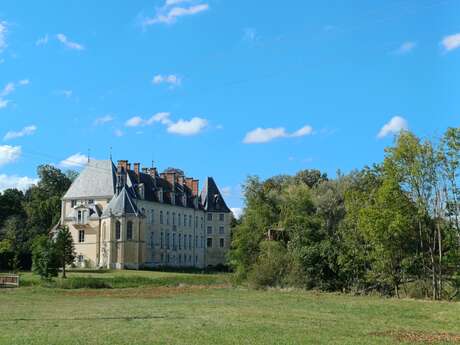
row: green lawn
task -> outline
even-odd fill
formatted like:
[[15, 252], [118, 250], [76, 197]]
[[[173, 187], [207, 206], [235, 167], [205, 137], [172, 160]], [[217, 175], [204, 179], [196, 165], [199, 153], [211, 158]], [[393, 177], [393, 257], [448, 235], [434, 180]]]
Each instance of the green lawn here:
[[58, 289], [33, 285], [34, 279], [29, 273], [23, 277], [28, 286], [17, 289], [0, 289], [0, 344], [182, 344], [400, 344], [408, 344], [414, 341], [448, 344], [460, 339], [460, 303], [454, 303], [388, 299], [297, 291], [258, 291], [230, 287], [227, 276], [153, 272], [113, 271], [104, 273], [70, 273], [73, 278], [84, 276], [112, 280], [121, 277], [139, 282], [142, 286], [107, 289]]

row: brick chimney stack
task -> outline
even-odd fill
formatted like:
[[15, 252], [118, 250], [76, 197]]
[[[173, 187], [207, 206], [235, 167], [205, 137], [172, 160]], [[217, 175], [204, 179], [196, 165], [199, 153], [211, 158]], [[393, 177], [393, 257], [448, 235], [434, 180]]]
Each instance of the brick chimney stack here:
[[198, 196], [199, 186], [199, 180], [193, 179], [192, 182], [192, 196]]
[[139, 175], [140, 171], [140, 163], [134, 163], [134, 172], [137, 174], [135, 175]]

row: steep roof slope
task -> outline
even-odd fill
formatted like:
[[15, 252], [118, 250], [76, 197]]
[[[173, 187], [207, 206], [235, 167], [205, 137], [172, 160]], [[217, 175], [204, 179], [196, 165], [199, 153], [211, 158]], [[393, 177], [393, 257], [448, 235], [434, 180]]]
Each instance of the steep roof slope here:
[[138, 216], [139, 211], [133, 199], [133, 198], [124, 186], [119, 194], [114, 196], [105, 209], [104, 208], [103, 217], [109, 216], [111, 215], [120, 216], [129, 214]]
[[115, 194], [116, 172], [116, 168], [111, 160], [91, 160], [86, 166], [73, 183], [63, 198], [66, 199], [88, 198], [111, 197]]
[[201, 202], [204, 210], [211, 212], [231, 212], [227, 206], [213, 178], [211, 177], [207, 177], [203, 189], [201, 193]]

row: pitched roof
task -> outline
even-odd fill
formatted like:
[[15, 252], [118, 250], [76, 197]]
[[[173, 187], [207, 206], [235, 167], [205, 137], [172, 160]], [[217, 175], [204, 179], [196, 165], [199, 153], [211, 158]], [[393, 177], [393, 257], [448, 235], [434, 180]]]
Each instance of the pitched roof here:
[[207, 177], [203, 189], [201, 193], [201, 202], [204, 210], [211, 212], [231, 212], [227, 206], [213, 178], [211, 177]]
[[119, 194], [114, 196], [105, 209], [102, 216], [108, 216], [112, 215], [119, 216], [132, 214], [130, 215], [139, 215], [139, 211], [133, 199], [133, 198], [125, 187], [123, 187]]
[[112, 197], [115, 193], [116, 169], [111, 160], [91, 160], [81, 172], [62, 199], [92, 198], [103, 197]]

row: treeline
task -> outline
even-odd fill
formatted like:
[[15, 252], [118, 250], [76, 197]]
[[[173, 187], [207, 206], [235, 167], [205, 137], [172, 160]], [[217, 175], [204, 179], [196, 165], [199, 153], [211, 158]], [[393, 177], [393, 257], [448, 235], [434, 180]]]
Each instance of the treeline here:
[[[460, 191], [458, 186], [460, 169], [460, 129], [449, 128], [439, 140], [422, 139], [409, 132], [399, 133], [393, 146], [386, 148], [384, 162], [344, 175], [339, 173], [334, 180], [316, 170], [304, 170], [293, 176], [276, 176], [263, 181], [256, 177], [249, 177], [244, 187], [246, 206], [243, 217], [233, 230], [232, 248], [229, 259], [238, 279], [256, 287], [276, 286], [362, 293], [378, 292], [385, 295], [421, 297], [436, 299], [451, 299], [456, 297], [460, 287], [459, 271], [460, 239]], [[267, 234], [270, 228], [272, 236], [270, 241]]]
[[15, 189], [8, 189], [0, 194], [0, 270], [7, 270], [30, 269], [32, 264], [32, 253], [34, 240], [41, 235], [48, 235], [50, 229], [60, 221], [61, 199], [77, 175], [74, 171], [63, 172], [52, 165], [40, 165], [37, 170], [39, 180], [37, 184], [32, 186], [25, 192]]

